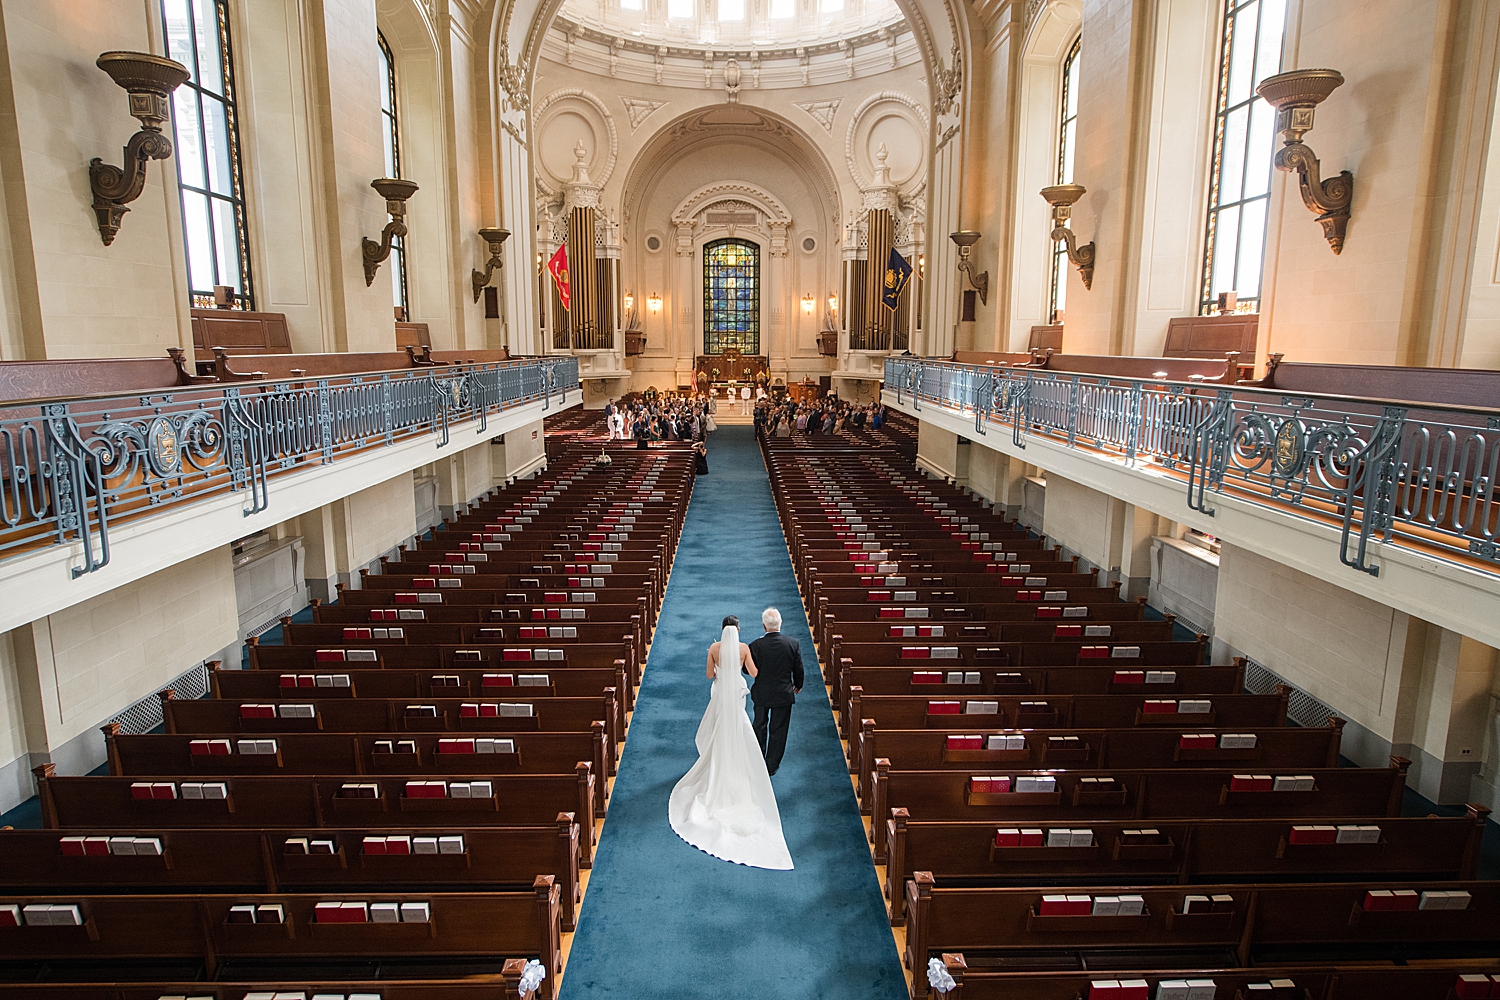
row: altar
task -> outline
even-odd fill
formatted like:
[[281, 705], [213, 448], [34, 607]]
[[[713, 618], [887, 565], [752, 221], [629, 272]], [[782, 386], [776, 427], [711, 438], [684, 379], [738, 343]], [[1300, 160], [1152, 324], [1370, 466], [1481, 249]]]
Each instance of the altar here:
[[700, 355], [695, 360], [695, 381], [700, 391], [707, 391], [710, 385], [720, 389], [722, 383], [731, 382], [754, 385], [768, 382], [768, 357], [742, 354], [736, 349], [729, 349], [719, 355]]

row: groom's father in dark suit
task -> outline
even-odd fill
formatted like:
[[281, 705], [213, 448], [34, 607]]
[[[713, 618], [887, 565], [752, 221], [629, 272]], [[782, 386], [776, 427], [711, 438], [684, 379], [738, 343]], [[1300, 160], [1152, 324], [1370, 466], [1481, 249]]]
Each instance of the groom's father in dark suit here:
[[749, 645], [758, 673], [750, 692], [754, 707], [753, 729], [765, 757], [768, 773], [774, 775], [777, 771], [784, 752], [791, 710], [797, 693], [801, 691], [804, 679], [804, 670], [798, 641], [781, 633], [782, 617], [776, 608], [768, 608], [763, 612], [762, 623], [766, 634]]

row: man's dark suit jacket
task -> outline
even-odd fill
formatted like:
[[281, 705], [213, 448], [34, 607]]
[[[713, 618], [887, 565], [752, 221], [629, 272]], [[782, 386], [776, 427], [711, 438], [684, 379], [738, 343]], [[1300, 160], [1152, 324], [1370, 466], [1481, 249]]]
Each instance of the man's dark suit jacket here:
[[795, 700], [795, 692], [803, 686], [804, 670], [798, 641], [778, 632], [766, 634], [748, 645], [758, 673], [750, 692], [754, 704], [773, 706], [792, 704]]

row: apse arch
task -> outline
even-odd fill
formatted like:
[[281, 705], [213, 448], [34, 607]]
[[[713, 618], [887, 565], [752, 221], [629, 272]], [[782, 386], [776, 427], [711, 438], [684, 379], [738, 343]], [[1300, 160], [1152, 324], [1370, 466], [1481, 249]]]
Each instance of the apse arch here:
[[790, 167], [800, 171], [818, 195], [823, 209], [819, 227], [836, 228], [841, 217], [843, 200], [838, 179], [831, 163], [808, 134], [786, 118], [762, 108], [712, 106], [687, 112], [661, 126], [648, 139], [630, 165], [621, 188], [621, 208], [624, 219], [635, 219], [643, 197], [655, 187], [655, 180], [677, 158], [703, 146], [729, 141], [764, 148], [786, 161]]

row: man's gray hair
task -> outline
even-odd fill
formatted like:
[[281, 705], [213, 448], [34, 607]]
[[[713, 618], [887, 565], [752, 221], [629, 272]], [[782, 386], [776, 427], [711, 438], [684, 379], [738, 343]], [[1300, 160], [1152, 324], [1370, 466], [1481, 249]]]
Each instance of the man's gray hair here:
[[782, 617], [779, 611], [774, 608], [767, 608], [762, 615], [762, 623], [765, 630], [769, 632], [779, 631], [782, 624]]

